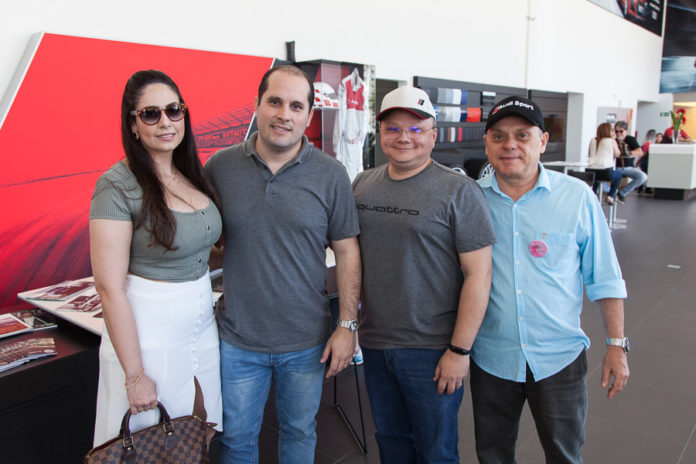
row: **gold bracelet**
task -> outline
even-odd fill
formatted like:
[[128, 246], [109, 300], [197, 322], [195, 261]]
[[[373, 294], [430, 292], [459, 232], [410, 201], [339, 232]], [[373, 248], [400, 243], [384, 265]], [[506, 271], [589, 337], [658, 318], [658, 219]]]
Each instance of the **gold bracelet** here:
[[144, 373], [144, 367], [143, 367], [140, 372], [137, 376], [135, 380], [130, 384], [126, 383], [124, 385], [126, 390], [127, 390], [135, 386], [141, 379]]

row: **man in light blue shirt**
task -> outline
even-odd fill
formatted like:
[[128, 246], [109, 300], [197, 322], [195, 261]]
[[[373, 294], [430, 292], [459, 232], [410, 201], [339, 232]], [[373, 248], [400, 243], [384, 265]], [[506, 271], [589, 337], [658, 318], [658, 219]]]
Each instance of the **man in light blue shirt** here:
[[580, 463], [587, 409], [586, 362], [585, 351], [591, 344], [580, 326], [584, 284], [589, 300], [598, 301], [608, 337], [601, 382], [611, 399], [625, 387], [629, 374], [627, 361], [628, 339], [624, 337], [623, 302], [626, 290], [607, 225], [599, 203], [589, 188], [577, 179], [544, 169], [539, 160], [548, 140], [541, 111], [534, 101], [512, 96], [499, 102], [489, 114], [484, 138], [487, 156], [496, 173], [479, 181], [490, 207], [498, 242], [493, 245], [493, 273], [489, 305], [472, 350], [471, 379], [477, 453], [480, 463], [512, 463], [523, 402], [528, 401], [548, 463]]

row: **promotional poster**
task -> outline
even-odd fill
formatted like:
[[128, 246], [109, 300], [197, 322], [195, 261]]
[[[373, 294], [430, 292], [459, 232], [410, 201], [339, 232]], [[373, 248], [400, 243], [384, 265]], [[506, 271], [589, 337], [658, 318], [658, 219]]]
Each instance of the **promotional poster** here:
[[696, 0], [670, 0], [668, 4], [665, 25], [665, 32], [660, 80], [660, 93], [679, 93], [696, 91]]
[[33, 38], [11, 84], [0, 105], [0, 150], [4, 166], [0, 173], [0, 206], [4, 214], [0, 226], [0, 279], [0, 305], [13, 305], [19, 292], [90, 275], [88, 219], [91, 198], [98, 176], [124, 156], [120, 136], [120, 112], [122, 93], [127, 80], [136, 70], [157, 69], [169, 75], [177, 84], [189, 109], [202, 162], [219, 149], [244, 140], [253, 116], [253, 104], [261, 77], [273, 64], [273, 58], [240, 55], [41, 33]]
[[663, 15], [665, 0], [588, 0], [635, 24], [646, 29], [660, 37], [662, 34], [662, 29]]

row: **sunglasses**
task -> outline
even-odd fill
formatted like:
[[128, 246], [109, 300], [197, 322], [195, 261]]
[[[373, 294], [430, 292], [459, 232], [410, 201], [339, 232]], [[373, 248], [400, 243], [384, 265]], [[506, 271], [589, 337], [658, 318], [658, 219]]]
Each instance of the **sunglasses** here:
[[152, 107], [147, 107], [137, 111], [134, 110], [130, 112], [130, 115], [139, 117], [142, 122], [147, 125], [152, 125], [156, 124], [160, 121], [162, 113], [164, 112], [170, 121], [175, 122], [184, 118], [186, 112], [187, 106], [182, 103], [175, 102], [168, 105], [164, 108]]

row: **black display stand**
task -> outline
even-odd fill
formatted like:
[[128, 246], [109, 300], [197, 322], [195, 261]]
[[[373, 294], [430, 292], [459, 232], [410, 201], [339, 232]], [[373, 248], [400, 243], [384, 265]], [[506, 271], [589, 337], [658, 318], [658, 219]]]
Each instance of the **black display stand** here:
[[[93, 433], [95, 420], [98, 371], [98, 354], [100, 337], [64, 321], [59, 321], [57, 328], [38, 331], [2, 339], [2, 341], [12, 342], [39, 337], [54, 337], [57, 356], [29, 362], [0, 374], [0, 461], [8, 463], [37, 464], [72, 464], [82, 462], [85, 454], [92, 448]], [[29, 305], [0, 309], [0, 313], [17, 311], [30, 306]]]

